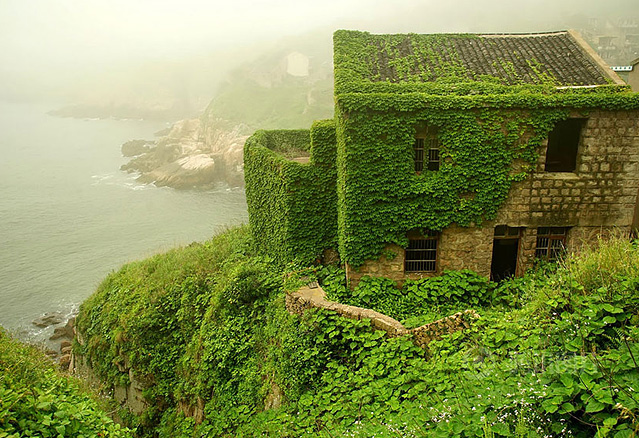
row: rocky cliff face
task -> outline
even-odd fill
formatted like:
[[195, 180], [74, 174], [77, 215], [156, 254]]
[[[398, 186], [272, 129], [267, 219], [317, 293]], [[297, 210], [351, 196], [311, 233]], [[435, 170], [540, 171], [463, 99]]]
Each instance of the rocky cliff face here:
[[225, 123], [203, 125], [198, 118], [176, 122], [167, 135], [154, 142], [135, 140], [125, 143], [122, 147], [123, 156], [133, 156], [130, 162], [122, 166], [121, 170], [140, 173], [138, 180], [145, 183], [153, 183], [157, 186], [167, 186], [182, 189], [209, 187], [221, 182], [236, 186], [243, 185], [243, 146], [248, 135], [242, 134], [243, 128], [240, 124], [229, 129]]

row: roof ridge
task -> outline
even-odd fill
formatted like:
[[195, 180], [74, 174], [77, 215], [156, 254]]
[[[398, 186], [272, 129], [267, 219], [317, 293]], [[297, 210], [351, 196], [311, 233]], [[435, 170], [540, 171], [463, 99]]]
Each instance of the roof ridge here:
[[515, 38], [538, 37], [551, 36], [568, 34], [570, 32], [567, 30], [563, 30], [561, 31], [540, 32], [520, 33], [486, 33], [474, 34], [474, 35], [485, 38], [496, 38], [511, 37]]

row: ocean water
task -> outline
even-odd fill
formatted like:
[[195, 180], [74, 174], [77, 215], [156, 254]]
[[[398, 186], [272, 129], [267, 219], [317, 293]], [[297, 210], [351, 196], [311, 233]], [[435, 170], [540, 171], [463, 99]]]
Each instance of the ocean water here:
[[92, 293], [105, 276], [125, 263], [195, 241], [205, 240], [224, 227], [246, 222], [247, 216], [245, 196], [241, 188], [223, 187], [207, 191], [181, 191], [136, 183], [135, 177], [118, 170], [127, 160], [120, 155], [120, 144], [132, 138], [153, 138], [153, 133], [166, 127], [163, 123], [132, 120], [88, 120], [57, 118], [46, 114], [52, 107], [0, 102], [0, 325], [24, 339], [44, 340], [54, 328], [38, 329], [30, 323], [43, 313], [58, 311], [68, 315], [76, 311], [79, 304]]

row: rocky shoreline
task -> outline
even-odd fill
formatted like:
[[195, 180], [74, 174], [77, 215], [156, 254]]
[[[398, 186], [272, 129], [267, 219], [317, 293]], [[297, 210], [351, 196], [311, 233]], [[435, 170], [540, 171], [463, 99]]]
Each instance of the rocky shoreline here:
[[223, 120], [214, 126], [204, 126], [199, 119], [190, 119], [177, 122], [157, 140], [132, 140], [123, 144], [121, 149], [123, 156], [130, 158], [129, 162], [121, 166], [121, 170], [131, 173], [135, 172], [139, 173], [137, 180], [143, 183], [152, 183], [159, 187], [166, 186], [178, 189], [207, 188], [224, 182], [232, 186], [243, 186], [243, 147], [248, 135], [244, 135], [245, 127], [240, 125], [227, 128]]
[[65, 321], [65, 317], [59, 312], [48, 312], [31, 322], [38, 328], [46, 328], [51, 326], [55, 326], [53, 333], [48, 339], [54, 344], [45, 349], [45, 354], [53, 360], [59, 363], [61, 369], [68, 370], [72, 361], [72, 344], [75, 334], [75, 315]]

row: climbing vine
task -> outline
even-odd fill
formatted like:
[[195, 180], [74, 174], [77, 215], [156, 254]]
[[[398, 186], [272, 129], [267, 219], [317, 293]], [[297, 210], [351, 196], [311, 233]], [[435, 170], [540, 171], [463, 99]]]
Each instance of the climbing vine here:
[[[311, 130], [285, 131], [259, 131], [246, 141], [244, 158], [247, 201], [252, 234], [259, 249], [275, 258], [279, 263], [286, 263], [294, 259], [309, 263], [320, 257], [324, 249], [335, 247], [337, 234], [336, 211], [335, 129], [333, 120], [315, 122]], [[290, 159], [310, 154], [307, 164]]]
[[[354, 266], [379, 257], [387, 243], [407, 244], [406, 231], [416, 228], [439, 231], [452, 224], [470, 227], [495, 218], [513, 183], [524, 180], [535, 169], [542, 144], [555, 124], [575, 113], [584, 114], [593, 109], [639, 109], [639, 95], [630, 93], [625, 86], [605, 85], [594, 88], [558, 88], [556, 80], [534, 59], [526, 60], [534, 75], [532, 84], [512, 84], [513, 78], [478, 76], [463, 69], [453, 43], [456, 38], [478, 38], [471, 35], [372, 35], [360, 32], [339, 31], [334, 35], [337, 139], [339, 249], [342, 260]], [[415, 173], [413, 144], [416, 132], [426, 126], [437, 127], [440, 158], [440, 170]], [[503, 70], [517, 76], [513, 66], [502, 66]], [[427, 71], [430, 66], [437, 71]]]

